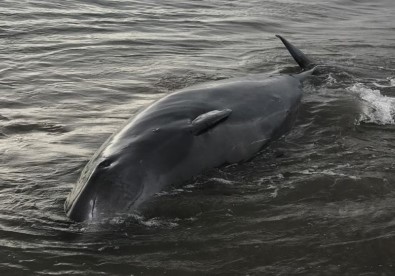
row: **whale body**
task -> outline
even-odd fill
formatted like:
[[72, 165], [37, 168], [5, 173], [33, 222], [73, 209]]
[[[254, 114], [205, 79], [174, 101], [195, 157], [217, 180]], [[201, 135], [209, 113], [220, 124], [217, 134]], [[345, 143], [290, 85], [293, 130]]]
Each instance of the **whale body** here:
[[304, 71], [297, 75], [265, 74], [257, 74], [244, 77], [205, 83], [180, 90], [166, 96], [153, 103], [130, 119], [124, 127], [110, 137], [94, 155], [82, 171], [80, 178], [65, 202], [65, 212], [72, 220], [79, 221], [99, 218], [120, 212], [130, 212], [137, 209], [145, 202], [170, 185], [180, 183], [192, 178], [205, 170], [227, 164], [248, 161], [269, 143], [287, 133], [293, 125], [302, 97], [302, 82], [313, 73], [313, 62], [284, 38], [278, 35], [296, 61]]

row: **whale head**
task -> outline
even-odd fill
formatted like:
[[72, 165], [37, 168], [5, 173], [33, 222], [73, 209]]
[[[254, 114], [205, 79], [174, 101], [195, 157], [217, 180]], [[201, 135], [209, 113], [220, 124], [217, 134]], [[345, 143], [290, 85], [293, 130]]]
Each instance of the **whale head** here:
[[84, 168], [78, 181], [66, 200], [65, 205], [65, 211], [69, 218], [75, 221], [79, 221], [92, 220], [106, 216], [110, 214], [125, 212], [134, 208], [144, 189], [142, 171], [144, 170], [139, 170], [139, 163], [127, 156], [123, 155], [105, 156], [100, 154], [96, 157], [92, 158]]
[[152, 131], [139, 131], [138, 135], [128, 132], [127, 127], [108, 139], [85, 166], [76, 184], [66, 200], [65, 205], [65, 211], [68, 217], [75, 221], [97, 220], [106, 217], [133, 212], [145, 202], [174, 180], [174, 172], [180, 178], [184, 170], [178, 169], [188, 154], [192, 141], [191, 135], [184, 131], [179, 131], [177, 127]]

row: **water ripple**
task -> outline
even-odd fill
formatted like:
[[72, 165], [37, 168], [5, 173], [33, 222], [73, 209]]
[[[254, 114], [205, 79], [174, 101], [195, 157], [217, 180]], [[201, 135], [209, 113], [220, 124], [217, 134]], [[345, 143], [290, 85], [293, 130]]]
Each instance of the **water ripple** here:
[[[79, 275], [156, 275], [164, 273], [175, 275], [228, 274], [271, 275], [316, 275], [324, 273], [343, 275], [393, 275], [394, 237], [394, 133], [391, 102], [394, 96], [394, 46], [393, 1], [311, 1], [307, 0], [233, 1], [161, 1], [99, 0], [89, 1], [3, 0], [0, 6], [0, 190], [0, 271], [5, 275]], [[104, 140], [142, 107], [174, 90], [202, 82], [261, 72], [296, 73], [298, 69], [273, 33], [282, 33], [320, 64], [319, 75], [305, 83], [305, 95], [295, 127], [289, 135], [273, 144], [252, 161], [209, 171], [181, 187], [175, 187], [157, 196], [145, 213], [118, 217], [91, 224], [69, 222], [63, 211], [64, 201], [85, 163]]]

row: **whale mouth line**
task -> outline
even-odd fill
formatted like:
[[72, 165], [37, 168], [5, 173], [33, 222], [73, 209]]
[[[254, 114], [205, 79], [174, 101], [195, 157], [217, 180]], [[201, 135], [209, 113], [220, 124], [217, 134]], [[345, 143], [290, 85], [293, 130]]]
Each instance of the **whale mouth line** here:
[[129, 210], [130, 210], [135, 203], [136, 203], [143, 193], [144, 191], [144, 185], [141, 185], [139, 191], [132, 201], [127, 205], [126, 209]]
[[94, 214], [97, 198], [98, 197], [95, 197], [92, 202], [92, 206], [90, 214], [90, 219], [92, 220], [94, 218]]

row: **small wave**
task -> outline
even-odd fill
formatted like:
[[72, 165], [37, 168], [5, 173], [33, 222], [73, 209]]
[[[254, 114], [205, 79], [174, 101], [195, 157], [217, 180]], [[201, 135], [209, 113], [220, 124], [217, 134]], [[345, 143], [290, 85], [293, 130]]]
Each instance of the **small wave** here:
[[47, 122], [42, 122], [38, 123], [34, 122], [19, 121], [17, 122], [11, 122], [3, 126], [4, 132], [8, 134], [16, 134], [32, 132], [36, 132], [61, 133], [65, 133], [69, 131], [65, 126], [57, 124], [55, 124]]
[[0, 114], [0, 120], [3, 121], [8, 121], [11, 120], [7, 117]]
[[383, 88], [388, 88], [395, 87], [395, 78], [388, 77], [384, 84], [375, 82], [372, 84], [375, 85], [376, 87]]
[[300, 174], [309, 175], [323, 175], [341, 177], [345, 177], [355, 180], [361, 179], [358, 176], [346, 174], [344, 173], [334, 171], [329, 169], [325, 169], [320, 171], [318, 171], [314, 169], [307, 169], [299, 172]]
[[115, 228], [116, 230], [128, 228], [136, 230], [141, 229], [151, 229], [155, 228], [168, 229], [178, 227], [180, 221], [193, 221], [198, 219], [194, 217], [190, 217], [181, 219], [176, 217], [175, 218], [155, 217], [147, 217], [139, 213], [135, 213], [127, 214], [123, 213], [119, 213], [111, 217], [106, 217], [80, 223], [72, 223], [68, 229], [76, 233], [104, 233], [113, 232]]
[[125, 217], [119, 217], [113, 218], [110, 220], [110, 224], [114, 225], [118, 225], [123, 224], [126, 222], [130, 222], [132, 221], [142, 226], [152, 228], [150, 227], [161, 228], [173, 228], [178, 226], [178, 221], [181, 220], [177, 218], [173, 219], [160, 218], [160, 217], [147, 218], [142, 215], [135, 213], [129, 215]]
[[357, 83], [347, 89], [357, 94], [360, 99], [362, 99], [362, 113], [357, 123], [363, 122], [366, 123], [372, 123], [382, 125], [391, 124], [395, 124], [394, 118], [395, 114], [395, 98], [385, 96], [381, 94], [380, 90], [371, 89], [360, 83]]

